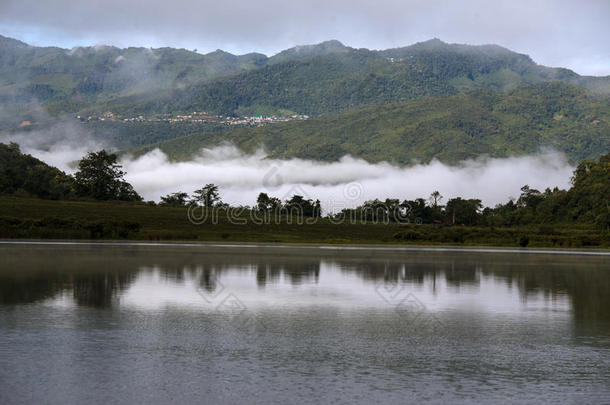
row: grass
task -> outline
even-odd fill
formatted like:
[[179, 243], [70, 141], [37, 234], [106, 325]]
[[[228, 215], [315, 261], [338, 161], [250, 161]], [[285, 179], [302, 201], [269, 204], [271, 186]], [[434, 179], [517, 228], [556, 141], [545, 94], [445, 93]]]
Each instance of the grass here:
[[289, 243], [362, 244], [434, 245], [471, 246], [585, 248], [610, 248], [610, 236], [589, 226], [562, 225], [503, 228], [479, 227], [446, 227], [429, 225], [383, 224], [366, 223], [348, 224], [335, 224], [327, 219], [320, 219], [312, 224], [289, 223], [288, 218], [284, 217], [278, 223], [261, 225], [248, 220], [246, 216], [239, 217], [245, 224], [231, 223], [222, 212], [216, 224], [210, 222], [199, 225], [189, 222], [186, 208], [160, 207], [137, 203], [70, 201], [56, 201], [11, 197], [0, 197], [0, 238], [11, 239], [114, 239], [157, 241], [215, 241]]

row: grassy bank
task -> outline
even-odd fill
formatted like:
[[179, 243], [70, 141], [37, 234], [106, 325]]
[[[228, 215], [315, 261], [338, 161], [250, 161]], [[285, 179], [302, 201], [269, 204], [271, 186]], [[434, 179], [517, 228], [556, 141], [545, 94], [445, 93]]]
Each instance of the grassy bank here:
[[359, 223], [336, 224], [327, 219], [320, 219], [312, 224], [299, 224], [284, 217], [278, 223], [256, 224], [245, 215], [237, 219], [241, 224], [229, 220], [224, 211], [219, 214], [217, 223], [194, 224], [190, 222], [185, 208], [156, 207], [137, 203], [67, 201], [55, 201], [10, 197], [0, 197], [0, 238], [12, 239], [119, 239], [164, 241], [179, 240], [213, 241], [306, 243], [382, 243], [422, 245], [506, 246], [551, 247], [571, 248], [575, 247], [610, 248], [610, 236], [590, 226], [573, 224], [502, 228], [422, 225]]

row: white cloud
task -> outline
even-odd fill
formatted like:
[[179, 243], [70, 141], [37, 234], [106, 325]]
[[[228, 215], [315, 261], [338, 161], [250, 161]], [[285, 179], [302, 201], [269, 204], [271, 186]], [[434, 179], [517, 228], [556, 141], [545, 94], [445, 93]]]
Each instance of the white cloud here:
[[[19, 144], [22, 152], [30, 154], [55, 167], [71, 174], [76, 168], [77, 163], [87, 152], [108, 148], [108, 144], [96, 139], [78, 123], [69, 119], [60, 119], [41, 129], [36, 129], [18, 132], [0, 134], [0, 143], [14, 142]], [[45, 119], [49, 119], [46, 114], [42, 113]]]
[[[385, 163], [373, 163], [347, 156], [336, 162], [323, 162], [299, 159], [267, 159], [262, 149], [253, 154], [245, 154], [232, 146], [226, 145], [202, 150], [196, 158], [183, 162], [171, 162], [164, 153], [157, 149], [137, 158], [124, 157], [121, 163], [127, 174], [126, 178], [145, 199], [159, 201], [160, 196], [179, 191], [190, 193], [208, 183], [218, 184], [223, 201], [235, 205], [254, 205], [259, 192], [264, 192], [284, 200], [296, 194], [321, 201], [323, 210], [327, 212], [360, 205], [366, 200], [392, 198], [407, 199], [426, 198], [437, 189], [446, 200], [453, 197], [480, 198], [487, 207], [518, 196], [523, 185], [543, 190], [548, 187], [569, 188], [573, 168], [562, 153], [546, 151], [530, 156], [502, 158], [482, 158], [464, 161], [454, 167], [434, 160], [430, 163], [401, 167]], [[108, 146], [97, 141], [78, 124], [60, 121], [47, 130], [16, 133], [0, 138], [0, 142], [14, 141], [20, 144], [23, 151], [72, 174], [76, 169], [76, 164], [87, 152], [101, 149]]]
[[259, 192], [285, 199], [295, 194], [305, 194], [308, 198], [320, 199], [325, 212], [356, 206], [367, 200], [391, 198], [410, 199], [421, 197], [426, 198], [436, 189], [447, 199], [459, 196], [467, 198], [481, 198], [485, 205], [491, 206], [519, 195], [521, 187], [526, 184], [539, 189], [550, 187], [568, 188], [573, 169], [563, 154], [549, 151], [533, 156], [470, 160], [453, 167], [436, 161], [409, 167], [399, 167], [384, 163], [374, 164], [347, 156], [336, 162], [328, 163], [298, 159], [283, 160], [267, 159], [262, 151], [251, 155], [244, 155], [235, 148], [224, 146], [202, 151], [200, 156], [188, 162], [170, 162], [162, 151], [156, 150], [136, 159], [127, 159], [123, 161], [128, 181], [147, 199], [159, 200], [159, 196], [178, 191], [191, 192], [210, 182], [219, 185], [223, 199], [232, 204], [253, 205]]

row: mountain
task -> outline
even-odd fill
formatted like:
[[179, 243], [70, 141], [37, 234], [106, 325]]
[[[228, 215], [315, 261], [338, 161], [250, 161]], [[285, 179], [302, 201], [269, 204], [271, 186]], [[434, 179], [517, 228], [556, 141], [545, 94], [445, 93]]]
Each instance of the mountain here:
[[174, 89], [259, 67], [265, 64], [268, 59], [265, 55], [255, 53], [238, 56], [218, 50], [204, 55], [183, 49], [163, 48], [156, 49], [140, 48], [131, 48], [121, 49], [110, 46], [78, 47], [70, 50], [53, 47], [36, 47], [8, 38], [0, 36], [0, 102], [25, 103], [35, 100], [45, 103], [60, 102], [89, 103], [162, 89]]
[[[166, 123], [112, 123], [95, 129], [96, 136], [108, 130], [113, 134], [106, 139], [124, 149], [156, 142], [174, 158], [185, 158], [205, 146], [217, 145], [227, 140], [246, 150], [252, 150], [263, 144], [273, 157], [298, 157], [332, 161], [348, 153], [374, 162], [386, 160], [401, 163], [436, 158], [449, 163], [480, 155], [505, 156], [535, 152], [546, 145], [564, 151], [574, 160], [593, 158], [608, 152], [610, 77], [581, 76], [570, 70], [537, 65], [530, 57], [496, 45], [473, 46], [447, 43], [434, 39], [404, 47], [377, 51], [351, 48], [337, 41], [294, 47], [271, 57], [255, 53], [235, 55], [219, 50], [204, 55], [183, 49], [118, 48], [107, 46], [82, 47], [69, 50], [53, 47], [35, 47], [13, 39], [0, 36], [0, 130], [11, 132], [37, 128], [39, 135], [61, 113], [79, 114], [112, 112], [124, 116], [170, 114], [199, 111], [225, 115], [262, 115], [299, 113], [314, 116], [311, 120], [229, 131], [187, 123], [179, 127]], [[42, 106], [51, 116], [33, 112]]]
[[39, 101], [52, 113], [102, 112], [109, 111], [125, 114], [150, 114], [202, 111], [231, 115], [286, 113], [291, 112], [313, 115], [320, 115], [381, 104], [402, 102], [420, 97], [450, 95], [465, 91], [480, 89], [508, 92], [521, 85], [555, 81], [561, 81], [604, 94], [610, 94], [610, 77], [582, 77], [567, 69], [538, 66], [529, 57], [495, 45], [474, 46], [445, 43], [436, 39], [401, 48], [376, 51], [348, 47], [337, 41], [328, 41], [315, 45], [296, 46], [270, 57], [255, 53], [238, 56], [219, 50], [204, 55], [183, 49], [118, 48], [109, 46], [80, 47], [69, 50], [53, 47], [35, 47], [16, 40], [0, 36], [0, 105], [8, 106], [21, 105]]
[[439, 40], [432, 40], [407, 47], [380, 51], [344, 47], [340, 43], [322, 44], [302, 52], [305, 57], [296, 59], [298, 47], [279, 54], [281, 62], [269, 63], [259, 68], [201, 83], [179, 90], [152, 93], [147, 96], [137, 96], [121, 98], [93, 107], [94, 111], [110, 110], [133, 114], [171, 113], [202, 110], [227, 115], [271, 114], [291, 112], [312, 115], [320, 115], [368, 106], [401, 102], [421, 97], [451, 95], [464, 91], [480, 89], [508, 92], [522, 85], [559, 81], [610, 95], [610, 77], [598, 78], [581, 76], [567, 69], [538, 66], [529, 57], [495, 45], [476, 46], [447, 44]]
[[337, 114], [255, 128], [242, 128], [230, 131], [196, 134], [156, 144], [137, 150], [137, 155], [158, 147], [176, 161], [189, 159], [204, 147], [212, 147], [229, 142], [249, 153], [263, 146], [270, 157], [279, 158], [295, 157], [327, 161], [336, 160], [347, 154], [373, 162], [388, 161], [406, 165], [414, 160], [427, 162], [435, 158], [447, 163], [453, 163], [483, 155], [503, 157], [536, 153], [546, 146], [564, 152], [574, 161], [597, 158], [610, 150], [610, 105], [607, 99], [571, 85], [555, 82], [521, 87], [505, 94], [484, 90], [479, 90], [442, 97], [426, 97], [402, 103], [390, 104], [353, 110]]
[[314, 45], [306, 45], [296, 46], [280, 52], [269, 59], [269, 64], [285, 62], [296, 59], [318, 56], [341, 52], [349, 52], [350, 48], [345, 46], [340, 42], [336, 40], [330, 40]]
[[154, 49], [129, 47], [125, 49], [109, 46], [78, 47], [68, 50], [55, 47], [37, 47], [0, 35], [0, 104], [26, 104], [33, 101], [38, 101], [59, 109], [74, 111], [84, 105], [113, 99], [119, 97], [146, 93], [166, 89], [180, 89], [196, 83], [202, 83], [221, 77], [284, 61], [335, 52], [345, 47], [337, 41], [330, 41], [320, 44], [295, 47], [284, 51], [271, 58], [259, 53], [236, 55], [219, 50], [204, 55], [183, 49], [163, 48]]

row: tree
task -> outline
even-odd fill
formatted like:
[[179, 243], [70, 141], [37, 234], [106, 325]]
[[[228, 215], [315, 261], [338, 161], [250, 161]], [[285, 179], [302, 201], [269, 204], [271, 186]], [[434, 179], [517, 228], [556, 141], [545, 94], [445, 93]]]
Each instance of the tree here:
[[261, 211], [274, 211], [278, 210], [281, 206], [281, 200], [277, 198], [273, 197], [269, 197], [266, 193], [261, 192], [257, 199], [257, 209]]
[[445, 211], [449, 221], [454, 224], [476, 225], [482, 208], [481, 200], [477, 199], [463, 199], [459, 197], [448, 200]]
[[383, 202], [378, 199], [365, 201], [361, 208], [360, 219], [368, 221], [384, 221], [387, 217], [387, 207]]
[[141, 201], [142, 199], [134, 190], [132, 186], [123, 179], [125, 172], [121, 171], [122, 166], [117, 163], [117, 155], [102, 150], [98, 152], [92, 152], [80, 160], [78, 167], [79, 169], [75, 175], [77, 195], [92, 198], [99, 200]]
[[433, 208], [437, 208], [440, 202], [443, 198], [439, 191], [435, 191], [433, 192], [432, 192], [429, 198], [430, 203]]
[[399, 199], [393, 199], [387, 198], [384, 203], [387, 211], [386, 213], [388, 221], [399, 222], [403, 217], [403, 213], [404, 211]]
[[522, 193], [516, 204], [520, 207], [523, 207], [535, 210], [538, 204], [544, 200], [544, 195], [540, 191], [535, 189], [531, 189], [527, 184], [521, 188]]
[[319, 199], [316, 199], [316, 201], [314, 203], [312, 216], [315, 217], [321, 217], [322, 215], [321, 203]]
[[309, 217], [317, 217], [321, 216], [321, 209], [319, 200], [313, 201], [310, 199], [306, 199], [300, 195], [293, 195], [290, 199], [286, 201], [285, 208], [289, 215]]
[[584, 161], [580, 163], [574, 173], [572, 180], [573, 187], [568, 191], [570, 213], [570, 217], [588, 222], [595, 222], [604, 229], [608, 229], [609, 225], [608, 219], [610, 216], [610, 153], [600, 157], [599, 162], [589, 161]]
[[266, 193], [261, 192], [258, 196], [256, 201], [258, 210], [262, 211], [266, 211], [268, 209], [270, 198]]
[[11, 143], [7, 145], [0, 143], [0, 193], [25, 195], [29, 196], [33, 196], [45, 199], [65, 199], [74, 197], [74, 188], [75, 186], [73, 177], [29, 155], [21, 153], [19, 146], [15, 143]]
[[165, 196], [161, 197], [161, 201], [160, 205], [175, 207], [185, 206], [187, 202], [188, 194], [184, 192], [174, 192], [176, 193], [169, 194]]
[[201, 205], [205, 207], [213, 207], [217, 205], [222, 203], [221, 199], [218, 192], [218, 186], [211, 184], [207, 184], [200, 189], [194, 191], [192, 202]]

